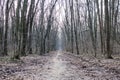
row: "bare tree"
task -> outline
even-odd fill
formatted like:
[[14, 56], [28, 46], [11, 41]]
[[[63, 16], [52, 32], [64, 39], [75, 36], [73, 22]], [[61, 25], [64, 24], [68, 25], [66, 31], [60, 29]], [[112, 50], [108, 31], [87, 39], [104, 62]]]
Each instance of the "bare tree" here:
[[2, 55], [3, 51], [3, 38], [4, 34], [3, 36], [4, 28], [4, 7], [5, 1], [0, 1], [0, 12], [1, 10], [0, 17], [0, 55]]
[[11, 2], [9, 1], [11, 0], [7, 0], [6, 4], [5, 15], [5, 28], [4, 41], [4, 50], [3, 55], [8, 55], [7, 43], [8, 41], [8, 33], [9, 23], [8, 25], [9, 17], [9, 13], [12, 5], [14, 1], [14, 0]]
[[47, 24], [47, 28], [43, 41], [43, 53], [47, 52], [46, 51], [46, 38], [50, 36], [49, 35], [51, 29], [52, 17], [55, 6], [57, 2], [57, 0], [55, 0], [55, 1], [51, 6], [50, 13], [48, 17], [48, 18], [47, 22], [48, 20]]

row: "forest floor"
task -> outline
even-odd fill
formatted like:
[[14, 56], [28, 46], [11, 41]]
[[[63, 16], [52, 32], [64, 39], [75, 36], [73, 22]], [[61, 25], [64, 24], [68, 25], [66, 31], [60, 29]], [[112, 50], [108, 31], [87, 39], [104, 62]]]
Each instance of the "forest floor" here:
[[26, 57], [22, 57], [21, 60], [22, 61], [12, 62], [6, 62], [0, 61], [0, 80], [120, 80], [120, 60], [118, 59], [104, 59], [100, 60], [100, 59], [76, 56], [67, 52], [63, 52], [57, 51], [55, 52], [51, 52], [48, 54], [42, 56], [34, 55], [30, 55]]

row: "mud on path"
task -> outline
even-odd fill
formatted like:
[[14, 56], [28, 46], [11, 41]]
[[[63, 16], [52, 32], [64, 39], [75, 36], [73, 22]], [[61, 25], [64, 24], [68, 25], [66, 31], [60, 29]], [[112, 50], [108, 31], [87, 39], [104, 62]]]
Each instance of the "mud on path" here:
[[66, 52], [62, 52], [58, 51], [56, 52], [52, 52], [48, 54], [43, 56], [33, 55], [21, 58], [22, 62], [12, 63], [1, 63], [0, 66], [0, 80], [120, 80], [120, 60], [109, 60], [103, 59], [105, 60], [99, 60], [94, 58], [90, 58], [80, 57], [74, 55]]

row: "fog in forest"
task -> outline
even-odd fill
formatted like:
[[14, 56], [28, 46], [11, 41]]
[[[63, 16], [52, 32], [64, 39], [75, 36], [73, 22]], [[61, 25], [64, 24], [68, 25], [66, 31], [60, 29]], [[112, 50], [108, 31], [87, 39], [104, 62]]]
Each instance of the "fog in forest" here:
[[120, 80], [120, 0], [0, 0], [0, 80]]

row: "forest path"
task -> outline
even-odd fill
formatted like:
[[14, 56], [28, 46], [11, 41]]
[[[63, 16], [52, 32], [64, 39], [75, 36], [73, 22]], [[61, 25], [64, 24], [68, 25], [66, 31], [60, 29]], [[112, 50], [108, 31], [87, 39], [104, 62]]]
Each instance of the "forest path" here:
[[67, 52], [58, 51], [52, 52], [51, 52], [48, 54], [42, 56], [34, 55], [30, 55], [26, 57], [21, 57], [22, 63], [8, 63], [5, 65], [1, 65], [0, 68], [0, 80], [120, 80], [120, 61], [118, 60], [100, 60], [93, 58], [87, 58], [79, 57]]
[[64, 73], [66, 70], [66, 66], [65, 61], [62, 60], [62, 54], [63, 56], [62, 52], [58, 51], [59, 52], [55, 52], [57, 53], [55, 54], [50, 58], [53, 58], [49, 60], [50, 62], [45, 66], [46, 68], [44, 69], [48, 69], [44, 71], [46, 72], [43, 73], [44, 78], [43, 76], [43, 80], [61, 80], [62, 76], [63, 78]]

